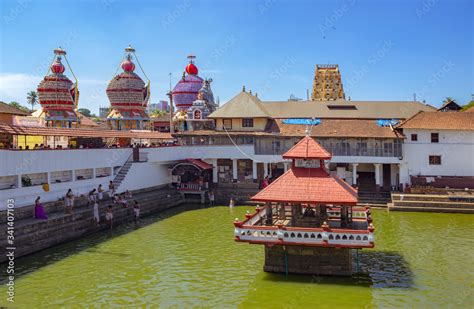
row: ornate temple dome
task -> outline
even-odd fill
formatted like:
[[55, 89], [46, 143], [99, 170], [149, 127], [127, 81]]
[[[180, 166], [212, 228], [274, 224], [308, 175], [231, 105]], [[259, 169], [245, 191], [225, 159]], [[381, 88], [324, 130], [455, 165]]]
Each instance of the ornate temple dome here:
[[178, 110], [183, 110], [187, 109], [192, 106], [193, 102], [197, 99], [199, 91], [203, 84], [203, 79], [197, 75], [198, 73], [198, 68], [195, 66], [194, 61], [195, 56], [191, 55], [187, 57], [191, 60], [190, 61], [186, 68], [182, 78], [176, 85], [173, 90], [172, 93], [173, 102]]
[[114, 77], [109, 83], [106, 90], [107, 95], [111, 105], [112, 110], [107, 118], [133, 119], [148, 118], [145, 111], [149, 98], [149, 82], [146, 86], [144, 81], [134, 72], [135, 68], [135, 65], [132, 61], [132, 54], [135, 50], [129, 46], [126, 50], [126, 58], [121, 64], [123, 72]]
[[65, 57], [66, 52], [59, 48], [54, 50], [55, 58], [50, 68], [51, 74], [45, 76], [38, 86], [37, 91], [40, 104], [47, 118], [55, 118], [58, 120], [76, 120], [77, 116], [74, 111], [77, 107], [78, 97], [79, 93], [77, 89], [77, 83], [73, 83], [69, 78], [63, 75], [65, 68], [62, 62], [62, 57]]

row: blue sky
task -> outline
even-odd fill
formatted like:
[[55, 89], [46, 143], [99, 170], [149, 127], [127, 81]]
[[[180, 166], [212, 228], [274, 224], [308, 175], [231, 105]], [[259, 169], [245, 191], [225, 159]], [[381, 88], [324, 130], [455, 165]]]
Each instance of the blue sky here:
[[[105, 88], [119, 64], [125, 47], [130, 43], [135, 47], [141, 63], [151, 81], [152, 103], [164, 98], [169, 88], [169, 73], [172, 73], [172, 84], [176, 83], [187, 63], [186, 56], [191, 53], [197, 56], [196, 63], [202, 77], [212, 77], [214, 81], [212, 87], [222, 104], [241, 91], [242, 85], [257, 92], [262, 100], [287, 100], [291, 94], [306, 99], [306, 89], [311, 90], [315, 64], [337, 63], [340, 67], [346, 93], [353, 100], [412, 100], [415, 92], [418, 98], [438, 107], [446, 96], [454, 97], [460, 103], [468, 103], [474, 90], [474, 66], [473, 53], [474, 27], [472, 17], [474, 1], [451, 0], [371, 1], [280, 1], [276, 0], [234, 1], [127, 1], [111, 0], [83, 1], [62, 1], [2, 0], [0, 6], [0, 53], [0, 100], [25, 103], [26, 92], [35, 89], [52, 59], [52, 50], [60, 45], [67, 50], [69, 61], [79, 81], [80, 98], [79, 105], [97, 112], [99, 106], [108, 106]], [[68, 69], [65, 73], [72, 79]]]

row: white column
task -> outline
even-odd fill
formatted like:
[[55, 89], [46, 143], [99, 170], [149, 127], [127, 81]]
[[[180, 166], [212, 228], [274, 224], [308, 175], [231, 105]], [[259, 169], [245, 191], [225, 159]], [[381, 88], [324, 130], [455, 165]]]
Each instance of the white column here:
[[238, 176], [237, 161], [237, 159], [232, 159], [233, 167], [233, 179], [236, 180], [237, 180]]
[[213, 182], [216, 183], [218, 182], [218, 168], [217, 159], [213, 159], [212, 161], [213, 169]]
[[399, 185], [397, 183], [398, 165], [396, 164], [390, 164], [390, 173], [391, 177], [390, 184], [391, 186], [395, 186]]
[[95, 179], [96, 177], [96, 169], [94, 168], [92, 168], [92, 179]]
[[375, 170], [375, 183], [377, 186], [381, 186], [381, 164], [377, 163], [378, 164], [374, 164]]
[[257, 178], [257, 163], [256, 161], [252, 161], [252, 176], [253, 180], [256, 180]]
[[357, 168], [358, 164], [357, 163], [353, 163], [352, 166], [352, 183], [354, 186], [357, 185]]
[[283, 162], [284, 166], [284, 172], [287, 172], [289, 167], [289, 162]]
[[268, 175], [268, 164], [264, 162], [263, 164], [264, 168], [264, 177], [267, 177]]

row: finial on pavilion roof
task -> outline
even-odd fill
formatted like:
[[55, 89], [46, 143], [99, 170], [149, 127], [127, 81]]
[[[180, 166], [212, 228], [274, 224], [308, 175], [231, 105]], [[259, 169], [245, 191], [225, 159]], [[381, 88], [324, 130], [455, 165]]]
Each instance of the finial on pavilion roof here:
[[245, 85], [243, 85], [242, 92], [246, 92]]

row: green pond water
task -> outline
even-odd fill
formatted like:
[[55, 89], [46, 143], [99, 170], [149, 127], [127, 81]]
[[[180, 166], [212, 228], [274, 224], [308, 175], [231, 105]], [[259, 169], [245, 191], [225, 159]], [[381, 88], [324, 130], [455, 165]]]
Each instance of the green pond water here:
[[17, 260], [16, 267], [15, 304], [7, 304], [5, 284], [1, 287], [2, 297], [0, 305], [22, 308], [97, 307], [164, 307], [181, 308], [200, 307], [237, 308], [473, 308], [474, 256], [474, 216], [458, 214], [438, 214], [373, 211], [376, 234], [376, 248], [359, 252], [361, 274], [350, 278], [340, 278], [270, 274], [263, 272], [263, 246], [233, 242], [233, 221], [235, 217], [243, 218], [246, 211], [253, 207], [237, 207], [233, 209], [226, 207], [202, 208], [198, 206], [186, 206], [152, 217], [142, 219], [141, 227], [136, 229], [132, 223], [117, 227], [112, 234], [103, 232]]

